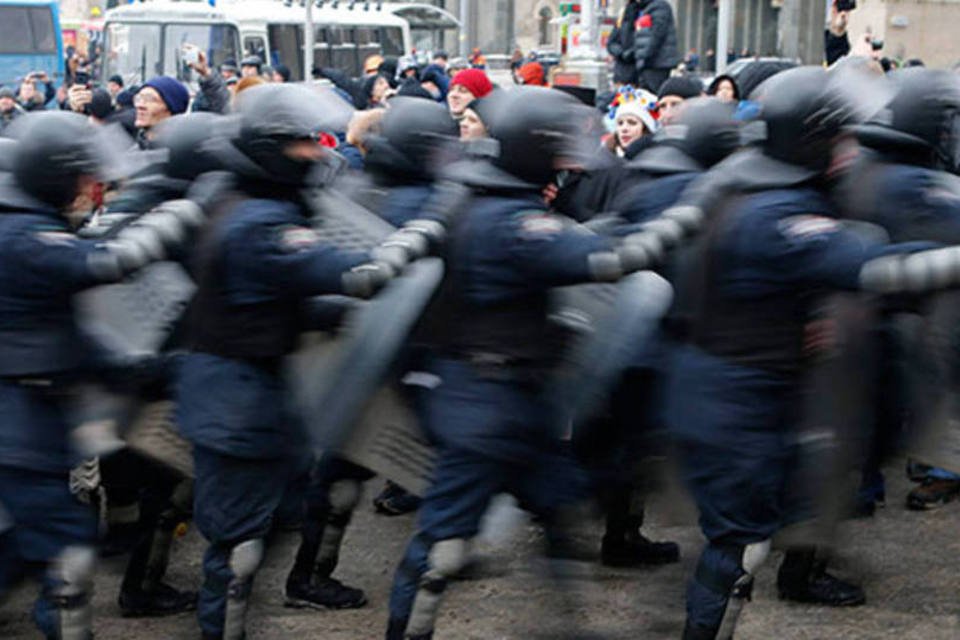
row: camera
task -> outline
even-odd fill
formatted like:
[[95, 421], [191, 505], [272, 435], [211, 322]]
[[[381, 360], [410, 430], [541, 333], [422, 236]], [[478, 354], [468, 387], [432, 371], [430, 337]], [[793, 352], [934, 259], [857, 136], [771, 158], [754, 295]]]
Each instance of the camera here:
[[80, 85], [88, 86], [90, 82], [90, 76], [88, 70], [77, 70], [75, 74], [75, 84]]
[[837, 11], [851, 11], [856, 9], [857, 5], [856, 0], [836, 0], [835, 4]]
[[198, 48], [191, 45], [184, 45], [181, 54], [181, 58], [184, 64], [188, 66], [194, 65], [199, 62], [199, 54], [200, 52]]

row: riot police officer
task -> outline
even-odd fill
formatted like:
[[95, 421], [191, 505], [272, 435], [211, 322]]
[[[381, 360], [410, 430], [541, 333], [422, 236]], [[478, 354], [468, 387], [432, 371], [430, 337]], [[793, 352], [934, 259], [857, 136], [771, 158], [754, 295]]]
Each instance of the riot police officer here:
[[548, 322], [547, 301], [551, 286], [612, 279], [647, 265], [651, 254], [635, 245], [619, 246], [549, 214], [540, 193], [566, 161], [572, 161], [570, 144], [578, 134], [574, 100], [564, 94], [547, 89], [521, 88], [504, 95], [489, 131], [501, 148], [495, 159], [467, 161], [456, 170], [457, 178], [474, 190], [474, 199], [454, 221], [444, 250], [448, 272], [424, 334], [431, 336], [429, 370], [442, 380], [426, 399], [425, 427], [438, 449], [438, 462], [420, 511], [418, 528], [397, 570], [391, 595], [387, 639], [431, 638], [440, 601], [448, 580], [460, 570], [468, 558], [468, 540], [477, 533], [480, 519], [493, 495], [505, 491], [515, 493], [546, 525], [551, 555], [563, 557], [571, 552], [559, 526], [566, 509], [583, 497], [584, 476], [562, 447], [540, 394], [544, 375], [557, 351]]
[[[301, 544], [286, 584], [286, 605], [294, 607], [319, 607], [342, 609], [362, 606], [366, 601], [363, 591], [343, 585], [332, 577], [338, 562], [341, 542], [361, 492], [361, 483], [373, 477], [372, 472], [331, 452], [325, 452], [314, 466], [306, 494]], [[381, 133], [367, 140], [366, 168], [371, 171], [377, 184], [388, 188], [379, 214], [394, 226], [401, 227], [430, 217], [428, 204], [434, 196], [433, 181], [441, 160], [439, 152], [457, 138], [457, 127], [445, 108], [435, 103], [413, 98], [395, 98], [383, 119]], [[388, 489], [392, 507], [405, 501], [416, 509], [417, 499], [395, 485]]]
[[311, 91], [294, 85], [267, 85], [249, 90], [241, 104], [239, 133], [217, 151], [232, 172], [240, 178], [237, 193], [225, 198], [198, 246], [194, 270], [198, 285], [189, 331], [190, 352], [181, 367], [176, 394], [180, 429], [194, 444], [195, 475], [195, 524], [211, 544], [204, 556], [204, 580], [197, 609], [204, 638], [243, 638], [245, 614], [253, 578], [263, 557], [263, 541], [288, 480], [291, 460], [303, 449], [305, 437], [289, 407], [280, 373], [284, 357], [294, 349], [300, 328], [308, 321], [303, 314], [306, 298], [326, 293], [368, 296], [397, 270], [384, 261], [372, 261], [367, 252], [343, 252], [321, 241], [310, 225], [312, 209], [306, 190], [326, 153], [315, 136], [327, 116]]
[[[692, 313], [685, 328], [686, 342], [674, 355], [667, 401], [669, 426], [678, 443], [684, 475], [700, 510], [700, 524], [708, 541], [688, 589], [685, 639], [731, 638], [740, 609], [750, 596], [754, 573], [769, 553], [771, 535], [802, 515], [791, 511], [785, 497], [795, 447], [803, 353], [803, 337], [817, 289], [853, 289], [863, 285], [873, 259], [886, 253], [908, 249], [873, 243], [842, 228], [822, 188], [835, 141], [846, 125], [855, 123], [856, 112], [833, 77], [819, 68], [803, 68], [778, 74], [765, 88], [761, 114], [768, 133], [760, 149], [744, 151], [718, 166], [714, 172], [735, 172], [732, 182], [740, 182], [707, 210], [708, 220], [697, 254], [678, 276], [679, 298]], [[777, 578], [780, 597], [834, 606], [863, 604], [863, 590], [826, 573], [824, 560], [814, 548], [789, 548]], [[692, 388], [697, 390], [697, 402], [689, 401]]]
[[[673, 562], [679, 558], [679, 548], [674, 542], [652, 542], [641, 533], [644, 517], [642, 482], [644, 457], [666, 454], [661, 398], [667, 359], [671, 341], [669, 332], [658, 331], [645, 345], [637, 345], [637, 354], [614, 390], [606, 414], [573, 433], [577, 455], [591, 472], [599, 499], [606, 512], [606, 526], [601, 549], [601, 562], [613, 566], [635, 566]], [[730, 107], [711, 99], [691, 100], [676, 122], [658, 131], [655, 144], [626, 165], [632, 186], [619, 196], [615, 209], [623, 224], [612, 230], [619, 235], [624, 235], [659, 217], [664, 211], [675, 204], [692, 181], [738, 148], [740, 144], [740, 128]], [[675, 256], [657, 270], [670, 277]]]
[[34, 610], [34, 621], [48, 638], [79, 640], [91, 637], [90, 597], [95, 555], [96, 518], [89, 504], [80, 503], [97, 485], [96, 463], [79, 464], [88, 453], [71, 433], [77, 386], [112, 366], [101, 348], [80, 334], [72, 297], [84, 289], [116, 281], [153, 260], [161, 259], [202, 221], [202, 212], [189, 202], [172, 203], [149, 214], [106, 244], [79, 239], [72, 230], [92, 203], [101, 163], [94, 151], [98, 146], [94, 132], [82, 116], [57, 111], [25, 115], [13, 130], [19, 145], [13, 153], [11, 173], [4, 176], [0, 221], [0, 289], [0, 404], [5, 418], [0, 434], [0, 512], [8, 515], [0, 535], [0, 589], [6, 590], [26, 567], [38, 566], [44, 569], [42, 589]]
[[[131, 555], [121, 584], [118, 603], [124, 617], [169, 615], [196, 609], [197, 591], [181, 591], [164, 582], [175, 528], [190, 517], [193, 481], [129, 448], [101, 459], [101, 471], [108, 501], [108, 520], [111, 530], [104, 547], [130, 547]], [[128, 182], [111, 201], [106, 213], [81, 230], [83, 234], [101, 239], [112, 238], [156, 205], [168, 200], [184, 197], [195, 180], [203, 174], [217, 169], [220, 165], [204, 146], [217, 136], [221, 118], [208, 112], [173, 116], [157, 126], [155, 148], [166, 153], [165, 157]], [[191, 248], [185, 247], [174, 258], [187, 264]], [[166, 384], [155, 392], [162, 398], [169, 397]], [[121, 518], [126, 514], [132, 514], [128, 522]]]
[[[869, 122], [857, 128], [857, 137], [863, 148], [856, 161], [844, 173], [836, 190], [836, 199], [846, 217], [868, 221], [883, 227], [893, 241], [930, 240], [952, 244], [960, 241], [960, 164], [960, 81], [957, 74], [912, 67], [892, 75], [896, 93], [884, 110]], [[924, 413], [922, 406], [913, 406], [905, 394], [904, 374], [931, 365], [930, 361], [921, 363], [923, 349], [908, 343], [909, 338], [899, 327], [895, 314], [899, 311], [911, 311], [914, 305], [895, 301], [887, 306], [880, 333], [887, 347], [883, 352], [902, 355], [880, 369], [880, 400], [872, 449], [868, 452], [858, 506], [863, 513], [872, 513], [876, 502], [882, 502], [885, 494], [880, 465], [902, 435], [904, 414], [914, 419]], [[931, 469], [918, 487], [908, 493], [907, 506], [916, 509], [930, 508], [953, 498], [960, 490], [960, 477], [944, 469]]]

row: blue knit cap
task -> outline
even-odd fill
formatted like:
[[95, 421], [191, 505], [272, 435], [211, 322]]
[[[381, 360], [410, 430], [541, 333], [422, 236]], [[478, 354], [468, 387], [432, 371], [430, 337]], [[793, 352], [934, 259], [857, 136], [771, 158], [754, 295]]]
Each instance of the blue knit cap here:
[[163, 76], [157, 76], [144, 83], [141, 89], [148, 87], [153, 88], [158, 93], [172, 115], [182, 114], [186, 111], [189, 104], [190, 96], [185, 86], [174, 78]]

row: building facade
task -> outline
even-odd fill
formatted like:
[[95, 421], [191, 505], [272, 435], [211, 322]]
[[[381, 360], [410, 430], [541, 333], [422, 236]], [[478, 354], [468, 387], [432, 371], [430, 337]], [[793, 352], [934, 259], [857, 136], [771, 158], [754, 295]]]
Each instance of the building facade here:
[[928, 66], [939, 68], [950, 68], [960, 62], [960, 39], [956, 33], [960, 24], [960, 0], [859, 0], [857, 10], [852, 12], [849, 30], [851, 40], [864, 39], [883, 41], [883, 55], [899, 60], [920, 59]]

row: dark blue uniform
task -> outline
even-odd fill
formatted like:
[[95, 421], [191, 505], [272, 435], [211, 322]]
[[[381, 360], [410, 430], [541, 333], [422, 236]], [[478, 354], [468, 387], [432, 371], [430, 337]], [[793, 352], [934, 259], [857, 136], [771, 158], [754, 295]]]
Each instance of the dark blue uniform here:
[[576, 464], [563, 453], [540, 391], [543, 374], [557, 348], [548, 340], [547, 295], [551, 287], [591, 281], [587, 255], [610, 248], [606, 239], [565, 224], [546, 213], [538, 195], [511, 198], [479, 197], [454, 225], [448, 253], [448, 276], [441, 290], [430, 370], [443, 381], [425, 400], [425, 427], [438, 448], [438, 463], [419, 515], [419, 527], [397, 571], [390, 601], [390, 639], [431, 632], [439, 592], [464, 559], [462, 542], [477, 534], [480, 520], [492, 496], [508, 490], [549, 523], [558, 510], [583, 496], [583, 477]]
[[[4, 417], [0, 429], [0, 512], [7, 512], [7, 526], [0, 525], [0, 595], [15, 582], [26, 565], [45, 566], [71, 547], [93, 547], [97, 525], [94, 512], [69, 491], [69, 471], [81, 460], [70, 444], [71, 406], [76, 384], [89, 370], [92, 352], [76, 327], [73, 295], [103, 282], [90, 266], [89, 255], [99, 250], [94, 243], [77, 239], [64, 218], [53, 209], [26, 213], [0, 212], [0, 412]], [[34, 621], [48, 637], [58, 632], [57, 609], [53, 594], [60, 584], [55, 573], [48, 573], [34, 611]]]
[[184, 434], [195, 445], [195, 522], [210, 544], [204, 559], [205, 581], [200, 595], [199, 616], [203, 633], [216, 637], [223, 634], [228, 586], [235, 577], [229, 565], [231, 550], [242, 542], [261, 539], [270, 528], [271, 521], [306, 439], [290, 410], [280, 370], [282, 358], [293, 350], [303, 321], [304, 302], [308, 297], [342, 292], [342, 274], [368, 259], [365, 253], [342, 252], [318, 241], [301, 211], [301, 205], [287, 200], [250, 199], [240, 202], [215, 223], [202, 247], [196, 313], [191, 330], [192, 353], [184, 360], [177, 386], [178, 422]]
[[800, 406], [803, 329], [811, 296], [822, 289], [856, 289], [862, 264], [895, 248], [874, 244], [844, 230], [835, 221], [832, 206], [813, 189], [767, 191], [741, 197], [719, 223], [705, 257], [701, 287], [702, 314], [691, 321], [691, 342], [674, 353], [667, 397], [669, 426], [679, 445], [684, 476], [700, 510], [700, 525], [708, 541], [687, 594], [688, 623], [707, 630], [719, 627], [733, 585], [745, 573], [741, 565], [745, 547], [768, 540], [779, 529], [797, 515], [787, 507], [787, 487]]
[[424, 206], [430, 198], [433, 192], [430, 184], [409, 185], [399, 186], [390, 189], [384, 201], [382, 209], [377, 214], [395, 227], [400, 227], [413, 220], [424, 218]]

